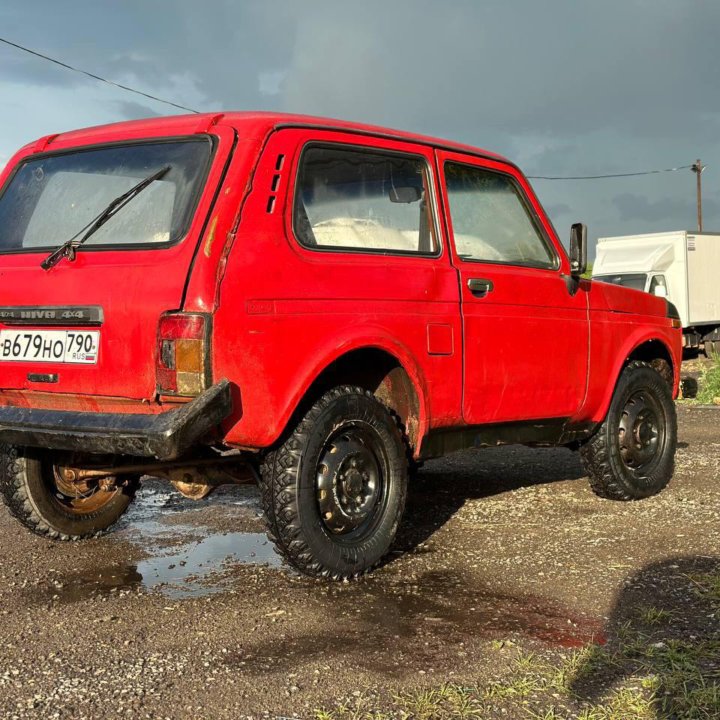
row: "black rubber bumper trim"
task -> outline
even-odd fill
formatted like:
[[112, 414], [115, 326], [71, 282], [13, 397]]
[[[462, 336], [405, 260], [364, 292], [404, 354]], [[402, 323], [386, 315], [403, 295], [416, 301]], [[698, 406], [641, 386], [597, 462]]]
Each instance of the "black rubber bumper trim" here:
[[98, 453], [121, 454], [143, 457], [154, 457], [160, 460], [175, 460], [223, 421], [232, 411], [231, 386], [229, 380], [221, 380], [193, 400], [175, 409], [159, 414], [135, 414], [62, 411], [10, 406], [0, 407], [0, 442], [24, 446]]

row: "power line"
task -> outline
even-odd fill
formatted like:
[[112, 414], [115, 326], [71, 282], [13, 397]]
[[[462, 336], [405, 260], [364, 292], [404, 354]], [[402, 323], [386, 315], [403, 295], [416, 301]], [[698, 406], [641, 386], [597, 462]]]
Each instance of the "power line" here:
[[[170, 106], [193, 113], [200, 114], [198, 110], [169, 101], [122, 84], [107, 79], [103, 77], [85, 70], [74, 67], [66, 63], [36, 51], [0, 37], [0, 42], [50, 62], [64, 68], [112, 86]], [[637, 172], [578, 176], [526, 176], [530, 179], [536, 179], [560, 181], [565, 180], [588, 180], [644, 176], [657, 174], [674, 172], [694, 168], [693, 164], [677, 167]]]
[[662, 169], [637, 172], [599, 175], [575, 176], [526, 176], [530, 179], [557, 180], [587, 180], [611, 178], [631, 177], [673, 172], [689, 169], [693, 167], [692, 165]]
[[158, 97], [138, 90], [128, 86], [112, 81], [85, 70], [79, 69], [61, 61], [0, 37], [0, 42], [18, 49], [67, 69], [84, 75], [91, 78], [121, 89], [144, 97], [179, 109], [198, 114], [199, 111]]

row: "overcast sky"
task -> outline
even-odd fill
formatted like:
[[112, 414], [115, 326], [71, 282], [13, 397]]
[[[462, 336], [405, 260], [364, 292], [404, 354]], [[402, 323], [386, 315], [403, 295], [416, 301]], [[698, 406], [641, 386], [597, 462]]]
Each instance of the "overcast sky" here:
[[[204, 0], [126, 0], [114, 3], [91, 0], [1, 0], [0, 35], [81, 68], [198, 110], [261, 109], [298, 112], [365, 121], [458, 140], [508, 155], [530, 175], [578, 175], [628, 172], [687, 165], [699, 157], [709, 166], [704, 175], [705, 230], [720, 230], [720, 42], [720, 3], [716, 0], [443, 0]], [[97, 82], [0, 44], [0, 163], [4, 164], [17, 147], [42, 135], [95, 124], [176, 112], [172, 108]], [[661, 175], [590, 181], [532, 181], [564, 241], [573, 220], [586, 221], [592, 236], [695, 228], [695, 177], [689, 170]]]

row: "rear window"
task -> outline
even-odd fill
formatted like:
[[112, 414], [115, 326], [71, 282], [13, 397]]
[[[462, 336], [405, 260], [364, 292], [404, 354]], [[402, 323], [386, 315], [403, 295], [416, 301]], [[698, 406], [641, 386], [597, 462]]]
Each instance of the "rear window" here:
[[0, 196], [0, 252], [6, 252], [54, 248], [76, 235], [105, 209], [113, 200], [162, 168], [169, 167], [165, 175], [150, 184], [89, 238], [85, 247], [100, 246], [127, 247], [170, 244], [179, 241], [187, 231], [210, 163], [212, 144], [208, 138], [105, 147], [30, 158], [21, 164]]

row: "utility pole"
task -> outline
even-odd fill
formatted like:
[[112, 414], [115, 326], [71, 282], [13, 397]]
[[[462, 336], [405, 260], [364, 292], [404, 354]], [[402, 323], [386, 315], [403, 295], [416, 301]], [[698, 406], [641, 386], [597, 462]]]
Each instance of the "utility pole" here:
[[702, 165], [701, 160], [697, 159], [695, 163], [691, 166], [691, 170], [696, 173], [697, 193], [697, 216], [698, 232], [703, 232], [702, 206], [702, 192], [701, 175], [706, 167]]

